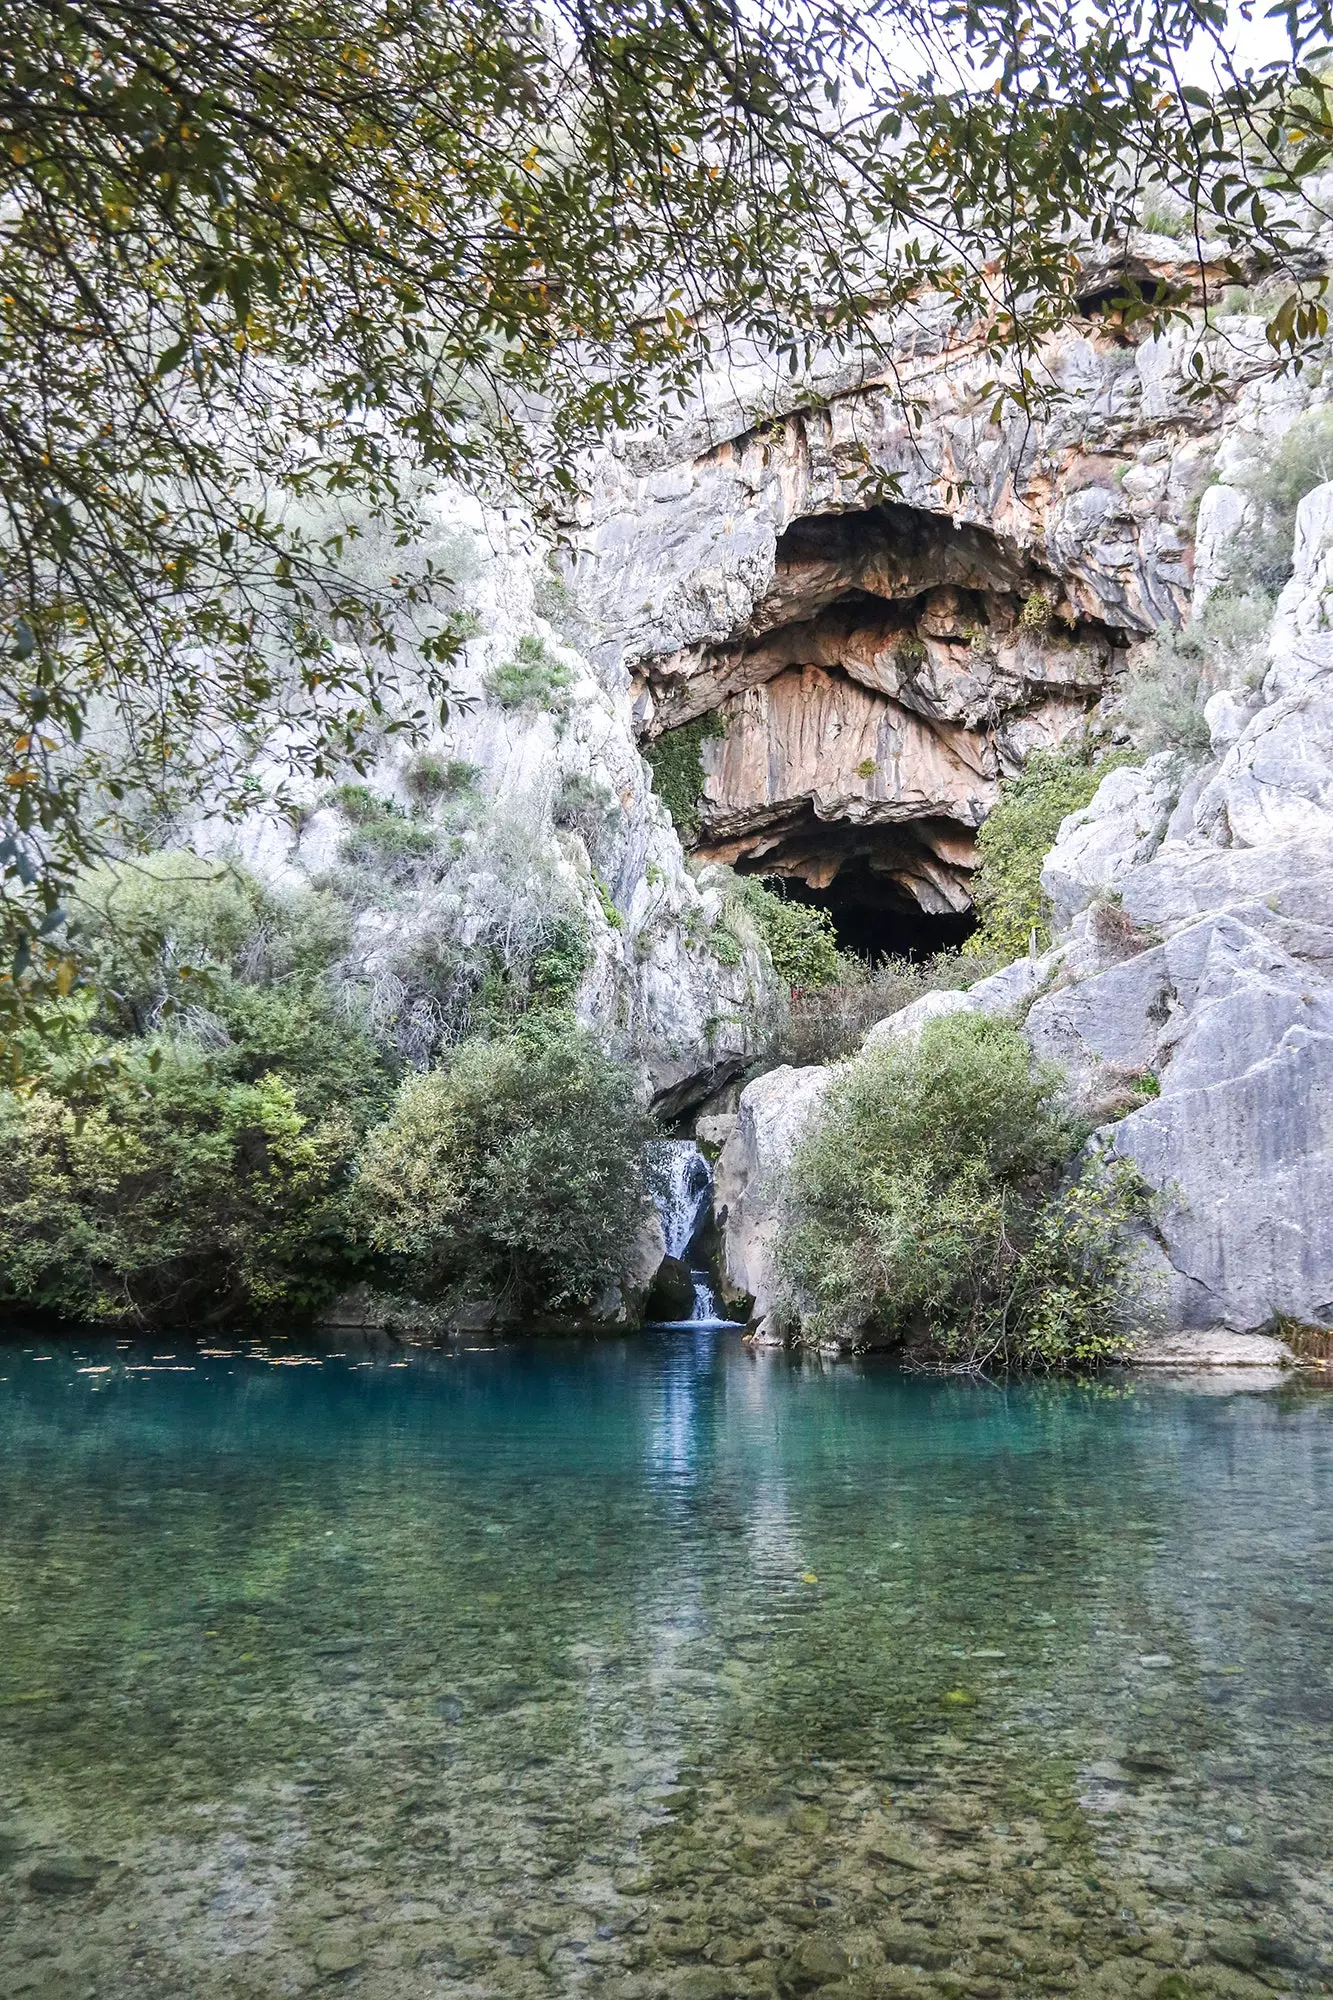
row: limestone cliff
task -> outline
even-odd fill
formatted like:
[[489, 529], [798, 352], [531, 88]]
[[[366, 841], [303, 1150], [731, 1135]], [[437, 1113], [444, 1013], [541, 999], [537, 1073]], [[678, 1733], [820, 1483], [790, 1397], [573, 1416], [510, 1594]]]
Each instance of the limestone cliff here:
[[[725, 404], [653, 446], [627, 441], [597, 465], [573, 579], [598, 636], [592, 654], [607, 684], [627, 691], [641, 738], [710, 713], [719, 733], [704, 744], [698, 852], [789, 879], [828, 904], [948, 917], [968, 908], [974, 833], [995, 800], [997, 783], [1033, 751], [1078, 737], [1123, 676], [1130, 649], [1160, 626], [1180, 623], [1194, 597], [1194, 519], [1220, 456], [1278, 433], [1322, 390], [1279, 373], [1256, 318], [1222, 317], [1204, 334], [1212, 386], [1202, 392], [1191, 364], [1199, 326], [1136, 342], [1102, 312], [1104, 286], [1089, 272], [1088, 319], [1051, 342], [1034, 407], [998, 406], [993, 359], [924, 309], [876, 377], [839, 384], [826, 402]], [[1222, 496], [1204, 501], [1204, 532], [1216, 568], [1238, 521]], [[1189, 274], [1181, 246], [1149, 239], [1141, 276]]]
[[[1061, 932], [1054, 948], [958, 993], [932, 995], [870, 1031], [868, 1039], [912, 1033], [923, 1018], [955, 1007], [1009, 1013], [1021, 1020], [1035, 1054], [1060, 1061], [1077, 1102], [1106, 1122], [1096, 1139], [1138, 1166], [1159, 1197], [1142, 1262], [1143, 1303], [1164, 1309], [1168, 1328], [1258, 1329], [1333, 1322], [1333, 792], [1328, 751], [1333, 729], [1333, 485], [1320, 486], [1299, 506], [1294, 573], [1277, 604], [1261, 686], [1219, 691], [1208, 704], [1214, 754], [1195, 770], [1169, 752], [1106, 776], [1089, 807], [1065, 820], [1042, 874]], [[727, 1256], [732, 1281], [754, 1295], [761, 1315], [774, 1303], [770, 1247], [775, 1191], [810, 1109], [819, 1103], [827, 1071], [782, 1072], [777, 1117], [771, 1078], [748, 1087], [718, 1175], [729, 1201]]]

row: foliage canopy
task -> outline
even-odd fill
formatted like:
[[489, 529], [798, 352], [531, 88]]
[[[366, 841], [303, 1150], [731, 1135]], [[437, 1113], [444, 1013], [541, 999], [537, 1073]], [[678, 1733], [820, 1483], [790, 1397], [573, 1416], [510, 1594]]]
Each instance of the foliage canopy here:
[[[1117, 254], [1149, 187], [1220, 248], [1229, 278], [1287, 274], [1270, 323], [1276, 353], [1292, 352], [1327, 325], [1318, 286], [1305, 283], [1298, 185], [1333, 153], [1333, 90], [1321, 75], [1322, 10], [1292, 0], [1292, 64], [1252, 77], [1221, 63], [1215, 91], [1179, 86], [1175, 59], [1192, 40], [1221, 46], [1226, 25], [1213, 0], [1171, 0], [1152, 17], [1107, 3], [1071, 18], [1065, 4], [935, 0], [765, 0], [742, 10], [705, 0], [269, 0], [197, 0], [12, 0], [0, 60], [0, 723], [8, 811], [0, 843], [0, 927], [11, 981], [68, 980], [60, 897], [87, 859], [143, 840], [181, 800], [238, 813], [254, 798], [260, 748], [274, 778], [365, 756], [368, 728], [414, 728], [443, 695], [461, 628], [449, 618], [449, 579], [415, 546], [426, 481], [503, 482], [539, 502], [570, 493], [580, 446], [687, 398], [726, 334], [796, 374], [832, 347], [881, 353], [886, 314], [930, 290], [1001, 357], [1031, 357], [1046, 330], [1078, 310], [1080, 237]], [[1124, 278], [1126, 317], [1154, 321], [1180, 310], [1178, 295], [1144, 297]], [[371, 538], [397, 552], [380, 583], [359, 572], [356, 543]], [[1009, 393], [1028, 398], [1037, 376], [1021, 366]]]
[[1042, 865], [1065, 816], [1089, 804], [1103, 777], [1120, 759], [1107, 759], [1096, 766], [1062, 751], [1035, 752], [1021, 773], [1003, 781], [999, 800], [977, 835], [978, 869], [973, 881], [973, 902], [981, 923], [963, 948], [965, 953], [997, 954], [1008, 960], [1026, 953], [1033, 937], [1040, 949], [1050, 943], [1049, 907], [1040, 882]]
[[556, 1016], [529, 1019], [511, 1036], [465, 1044], [441, 1067], [405, 1080], [389, 1118], [372, 1132], [361, 1157], [356, 1193], [365, 1235], [375, 1250], [392, 1259], [405, 1284], [462, 1300], [495, 1299], [510, 1311], [589, 1309], [622, 1275], [647, 1207], [644, 1150], [650, 1127], [634, 1096], [632, 1073], [606, 1056], [590, 1035]]

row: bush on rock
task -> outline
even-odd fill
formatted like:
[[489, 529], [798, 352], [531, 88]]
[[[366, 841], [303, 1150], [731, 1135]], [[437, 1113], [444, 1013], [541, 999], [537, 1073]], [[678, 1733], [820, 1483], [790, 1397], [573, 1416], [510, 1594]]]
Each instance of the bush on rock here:
[[455, 1301], [495, 1299], [508, 1311], [584, 1311], [621, 1278], [644, 1216], [647, 1199], [643, 1147], [650, 1132], [628, 1072], [567, 1018], [533, 1016], [506, 1038], [465, 1044], [441, 1067], [406, 1079], [388, 1119], [371, 1133], [362, 1154], [357, 1189], [362, 1231], [371, 1246], [392, 1261], [406, 1289], [423, 1289]]
[[977, 835], [978, 870], [973, 883], [973, 903], [981, 923], [963, 951], [1011, 959], [1026, 953], [1033, 937], [1040, 949], [1050, 944], [1049, 907], [1040, 884], [1041, 868], [1065, 816], [1088, 805], [1106, 773], [1125, 758], [1106, 759], [1096, 766], [1064, 751], [1034, 752], [1020, 774], [1003, 782], [1000, 798]]
[[1083, 1136], [1060, 1103], [1058, 1070], [1034, 1062], [1019, 1032], [1005, 1021], [963, 1013], [929, 1023], [916, 1046], [896, 1042], [868, 1051], [841, 1069], [788, 1171], [779, 1239], [778, 1268], [785, 1312], [807, 1339], [918, 1345], [940, 1360], [978, 1367], [1048, 1369], [1094, 1365], [1124, 1351], [1120, 1304], [1130, 1263], [1125, 1226], [1143, 1207], [1138, 1179], [1128, 1167], [1092, 1167], [1072, 1187], [1060, 1187], [1061, 1172]]

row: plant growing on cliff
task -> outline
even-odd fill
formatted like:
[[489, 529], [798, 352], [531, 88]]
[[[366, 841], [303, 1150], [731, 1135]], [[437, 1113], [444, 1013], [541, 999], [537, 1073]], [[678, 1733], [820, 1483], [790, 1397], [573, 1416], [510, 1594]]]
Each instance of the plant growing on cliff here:
[[698, 833], [705, 778], [702, 755], [703, 743], [726, 738], [726, 723], [715, 711], [664, 733], [644, 748], [643, 756], [653, 775], [654, 791], [662, 801], [683, 843], [688, 845]]
[[1007, 961], [1027, 951], [1032, 940], [1042, 949], [1050, 942], [1049, 907], [1040, 884], [1041, 867], [1064, 817], [1089, 803], [1105, 773], [1126, 758], [1107, 758], [1097, 765], [1062, 751], [1035, 752], [1021, 773], [1001, 782], [1000, 798], [977, 835], [978, 868], [973, 880], [973, 900], [980, 926], [964, 946], [964, 952], [999, 956]]
[[542, 639], [531, 634], [519, 638], [514, 654], [491, 670], [486, 679], [487, 692], [505, 709], [560, 713], [567, 707], [574, 676], [572, 670], [553, 653]]
[[358, 1259], [346, 1231], [345, 1199], [356, 1132], [334, 1101], [313, 1118], [302, 1114], [294, 1081], [271, 1069], [247, 1081], [233, 1049], [213, 1050], [174, 1037], [135, 1048], [96, 1097], [38, 1086], [22, 1095], [0, 1094], [0, 1296], [76, 1319], [160, 1326], [188, 1322], [201, 1326], [314, 1310], [355, 1273]]
[[778, 977], [792, 989], [814, 991], [832, 985], [842, 976], [844, 966], [831, 916], [825, 910], [800, 903], [774, 891], [755, 877], [737, 876], [733, 901], [748, 914], [767, 949]]
[[371, 1134], [362, 1152], [357, 1185], [360, 1227], [371, 1248], [389, 1259], [403, 1288], [464, 1300], [497, 1300], [508, 1314], [537, 1310], [586, 1311], [623, 1276], [647, 1208], [644, 1150], [650, 1127], [635, 1095], [633, 1074], [568, 1019], [529, 1021], [510, 1037], [464, 1045], [443, 1066], [406, 1080], [388, 1119]]
[[970, 953], [945, 949], [923, 960], [887, 956], [872, 965], [852, 954], [840, 953], [837, 979], [825, 986], [782, 993], [770, 1004], [762, 1024], [765, 1064], [789, 1063], [796, 1066], [839, 1062], [857, 1052], [869, 1027], [930, 992], [963, 990], [1007, 961], [974, 950]]
[[1089, 1168], [1080, 1180], [1062, 1190], [1058, 1177], [1082, 1136], [1060, 1104], [1058, 1070], [1035, 1062], [1018, 1031], [1004, 1021], [963, 1013], [928, 1024], [915, 1047], [903, 1041], [866, 1052], [836, 1073], [823, 1107], [797, 1148], [783, 1190], [777, 1257], [784, 1311], [806, 1339], [902, 1344], [957, 1365], [1041, 1370], [1095, 1365], [1123, 1353], [1122, 1300], [1130, 1259], [1125, 1227], [1143, 1207], [1138, 1181], [1126, 1167]]
[[1256, 448], [1248, 463], [1234, 475], [1235, 481], [1256, 502], [1257, 518], [1249, 523], [1228, 552], [1233, 586], [1242, 591], [1277, 591], [1291, 574], [1296, 513], [1301, 500], [1318, 486], [1333, 478], [1333, 407], [1324, 404], [1301, 413], [1270, 449]]
[[1167, 628], [1137, 650], [1119, 706], [1137, 748], [1146, 753], [1173, 749], [1196, 763], [1208, 755], [1212, 741], [1204, 710], [1209, 697], [1221, 687], [1255, 686], [1265, 669], [1267, 636], [1273, 616], [1272, 599], [1262, 590], [1228, 591], [1214, 593], [1198, 618], [1176, 632]]

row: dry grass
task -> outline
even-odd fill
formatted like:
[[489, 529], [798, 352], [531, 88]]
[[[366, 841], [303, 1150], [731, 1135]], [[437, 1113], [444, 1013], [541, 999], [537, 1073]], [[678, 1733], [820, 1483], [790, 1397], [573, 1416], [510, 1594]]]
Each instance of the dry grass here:
[[786, 1063], [799, 1066], [836, 1062], [856, 1052], [867, 1029], [929, 992], [964, 989], [999, 968], [1005, 960], [951, 950], [920, 961], [903, 958], [886, 959], [872, 968], [847, 959], [845, 978], [821, 989], [787, 994], [774, 1006], [763, 1042], [765, 1067]]

